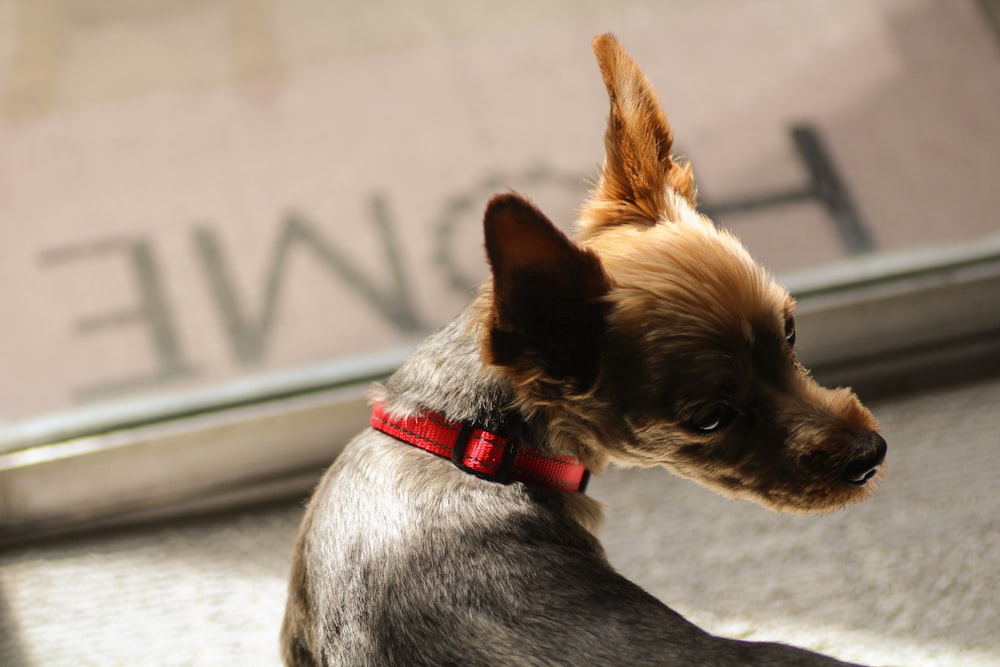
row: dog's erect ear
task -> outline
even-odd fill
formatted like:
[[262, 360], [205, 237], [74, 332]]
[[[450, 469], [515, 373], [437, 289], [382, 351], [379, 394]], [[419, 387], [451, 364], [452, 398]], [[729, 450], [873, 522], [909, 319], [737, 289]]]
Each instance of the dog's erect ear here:
[[671, 155], [673, 140], [672, 131], [651, 85], [614, 36], [609, 33], [598, 36], [592, 44], [610, 100], [610, 110], [605, 137], [605, 159], [600, 180], [584, 211], [582, 237], [606, 225], [634, 223], [654, 224], [667, 213], [666, 185], [695, 205], [696, 190], [690, 165], [678, 163]]
[[543, 376], [556, 380], [569, 380], [579, 390], [588, 389], [596, 378], [600, 340], [604, 332], [606, 305], [602, 297], [609, 291], [609, 284], [600, 262], [595, 255], [576, 246], [538, 210], [515, 193], [495, 196], [488, 204], [484, 219], [486, 249], [493, 276], [493, 310], [487, 347], [490, 362], [524, 378]]

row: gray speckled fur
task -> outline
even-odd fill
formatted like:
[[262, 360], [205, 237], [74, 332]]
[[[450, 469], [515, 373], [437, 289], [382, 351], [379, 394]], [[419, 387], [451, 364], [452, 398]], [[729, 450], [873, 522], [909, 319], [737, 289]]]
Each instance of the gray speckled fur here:
[[[600, 512], [596, 502], [582, 495], [545, 491], [517, 483], [505, 486], [468, 475], [446, 461], [367, 428], [352, 441], [324, 477], [308, 507], [296, 548], [282, 640], [287, 665], [714, 665], [838, 665], [835, 660], [783, 645], [748, 643], [714, 637], [697, 628], [611, 568], [592, 529]], [[534, 437], [544, 436], [544, 424], [531, 424], [512, 410], [510, 389], [502, 378], [481, 366], [478, 338], [469, 329], [469, 312], [429, 339], [378, 393], [396, 413], [407, 414], [421, 408], [438, 410], [453, 418], [495, 423], [504, 418]]]

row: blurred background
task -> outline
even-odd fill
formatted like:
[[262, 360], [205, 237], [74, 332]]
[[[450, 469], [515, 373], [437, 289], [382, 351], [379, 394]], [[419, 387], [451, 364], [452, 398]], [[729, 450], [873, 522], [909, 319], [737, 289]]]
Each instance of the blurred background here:
[[854, 385], [881, 419], [890, 448], [889, 477], [871, 503], [831, 517], [786, 517], [722, 500], [660, 471], [613, 471], [594, 481], [591, 492], [611, 506], [604, 536], [613, 564], [693, 620], [728, 636], [789, 641], [855, 660], [880, 664], [996, 665], [1000, 558], [1000, 435], [1000, 4], [994, 0], [720, 0], [327, 2], [312, 0], [0, 0], [0, 665], [274, 665], [289, 556], [305, 495], [351, 433], [366, 422], [363, 387], [390, 372], [423, 337], [455, 316], [484, 277], [480, 216], [490, 195], [513, 188], [531, 198], [568, 232], [601, 162], [607, 98], [589, 46], [596, 33], [615, 31], [659, 92], [683, 155], [693, 163], [704, 210], [736, 233], [799, 299], [801, 356], [823, 382]]

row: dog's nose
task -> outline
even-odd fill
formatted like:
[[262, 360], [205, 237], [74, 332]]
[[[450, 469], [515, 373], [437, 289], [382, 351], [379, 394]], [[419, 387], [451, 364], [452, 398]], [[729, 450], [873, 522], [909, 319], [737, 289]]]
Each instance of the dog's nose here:
[[843, 471], [842, 476], [844, 480], [853, 485], [862, 486], [877, 474], [885, 458], [887, 450], [887, 443], [879, 434], [871, 431], [863, 439], [867, 441], [863, 447], [861, 454], [850, 462]]

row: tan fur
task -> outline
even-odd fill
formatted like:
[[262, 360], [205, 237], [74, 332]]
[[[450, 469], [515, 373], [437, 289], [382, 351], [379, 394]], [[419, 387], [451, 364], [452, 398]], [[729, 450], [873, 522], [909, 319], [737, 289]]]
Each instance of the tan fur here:
[[[710, 387], [722, 364], [739, 365], [738, 376], [718, 379], [738, 384], [738, 398], [766, 403], [774, 414], [773, 431], [788, 432], [782, 449], [735, 463], [696, 453], [724, 444], [727, 433], [701, 436], [663, 418], [621, 420], [621, 406], [607, 395], [616, 364], [602, 364], [598, 381], [582, 390], [569, 378], [551, 376], [533, 353], [520, 355], [511, 364], [493, 356], [488, 331], [501, 320], [493, 289], [507, 281], [497, 276], [483, 291], [477, 305], [485, 358], [514, 384], [518, 409], [546, 417], [548, 445], [556, 452], [576, 455], [598, 472], [610, 461], [628, 465], [662, 465], [731, 497], [753, 500], [773, 509], [800, 512], [829, 511], [868, 498], [876, 483], [846, 488], [831, 471], [843, 469], [856, 451], [854, 441], [878, 430], [877, 421], [849, 390], [827, 390], [813, 381], [791, 351], [774, 344], [794, 310], [794, 300], [748, 253], [738, 238], [696, 211], [693, 171], [670, 156], [674, 136], [651, 85], [611, 34], [594, 39], [594, 47], [611, 103], [605, 139], [606, 156], [598, 184], [579, 215], [579, 251], [599, 259], [599, 279], [607, 282], [608, 329], [621, 344], [643, 352], [636, 354], [647, 368], [668, 367], [679, 359], [704, 367], [688, 372]], [[713, 397], [691, 395], [691, 406], [675, 406], [675, 412], [689, 410], [692, 419]], [[755, 352], [770, 344], [772, 377], [765, 377]], [[528, 265], [544, 250], [523, 242], [518, 248]], [[651, 387], [678, 380], [666, 376], [650, 378]], [[806, 462], [815, 462], [818, 472], [808, 469]], [[620, 382], [638, 381], [634, 376]]]
[[632, 223], [654, 224], [662, 215], [675, 220], [675, 193], [694, 206], [697, 193], [690, 164], [681, 164], [671, 155], [673, 135], [651, 85], [636, 65], [609, 33], [594, 39], [593, 46], [610, 101], [610, 110], [605, 139], [606, 156], [599, 184], [581, 215], [580, 239], [586, 241], [597, 228]]

